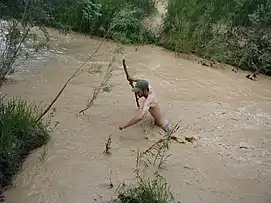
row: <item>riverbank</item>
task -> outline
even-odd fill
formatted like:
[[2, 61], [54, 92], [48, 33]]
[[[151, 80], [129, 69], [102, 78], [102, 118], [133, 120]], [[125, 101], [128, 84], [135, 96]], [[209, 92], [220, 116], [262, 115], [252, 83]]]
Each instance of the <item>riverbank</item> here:
[[[51, 0], [47, 0], [44, 5], [29, 4], [37, 22], [50, 27], [59, 28], [65, 34], [71, 30], [93, 36], [104, 37], [125, 44], [155, 44], [176, 52], [176, 54], [181, 53], [194, 54], [203, 58], [210, 62], [204, 64], [224, 63], [234, 66], [236, 70], [241, 69], [253, 72], [256, 76], [260, 73], [270, 75], [271, 73], [271, 62], [269, 46], [271, 46], [270, 25], [271, 16], [265, 14], [270, 12], [271, 6], [266, 2], [253, 2], [249, 0], [241, 2], [231, 2], [225, 5], [218, 2], [203, 1], [195, 0], [191, 1], [187, 0], [149, 0], [109, 1], [101, 0], [85, 2], [83, 0], [59, 3]], [[23, 5], [20, 11], [11, 5], [6, 6], [18, 14], [23, 13]]]
[[40, 113], [36, 105], [24, 100], [20, 98], [10, 98], [8, 99], [4, 98], [4, 95], [1, 95], [0, 102], [0, 113], [1, 123], [0, 130], [1, 130], [0, 139], [0, 202], [4, 200], [3, 194], [2, 193], [7, 187], [11, 185], [16, 176], [20, 171], [23, 163], [28, 154], [34, 150], [46, 144], [49, 139], [49, 135], [47, 131], [47, 127], [43, 125], [43, 121], [35, 122]]

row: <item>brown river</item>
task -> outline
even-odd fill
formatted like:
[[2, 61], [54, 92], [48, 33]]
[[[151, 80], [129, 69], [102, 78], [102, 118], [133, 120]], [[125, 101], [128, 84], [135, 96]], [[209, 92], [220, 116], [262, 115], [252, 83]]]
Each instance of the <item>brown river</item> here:
[[[110, 83], [112, 90], [99, 95], [93, 106], [79, 117], [78, 113], [91, 97], [94, 87], [98, 86], [117, 44], [106, 40], [98, 53], [85, 67], [83, 72], [71, 81], [54, 106], [56, 111], [52, 121], [60, 123], [51, 134], [52, 138], [46, 147], [36, 150], [25, 161], [21, 172], [14, 181], [14, 185], [5, 194], [8, 202], [19, 203], [73, 203], [108, 202], [115, 194], [115, 187], [108, 190], [109, 177], [111, 172], [112, 183], [116, 186], [122, 182], [129, 183], [133, 182], [137, 150], [146, 148], [162, 136], [161, 130], [152, 125], [150, 116], [140, 123], [123, 131], [118, 130], [118, 126], [125, 123], [133, 117], [137, 111], [134, 98], [122, 67], [122, 59], [125, 58], [131, 75], [148, 79], [169, 119], [174, 123], [181, 119], [181, 129], [175, 134], [182, 139], [193, 136], [197, 140], [193, 143], [180, 144], [174, 141], [166, 165], [166, 169], [161, 172], [172, 188], [177, 200], [186, 203], [271, 203], [271, 79], [261, 74], [256, 82], [245, 78], [245, 72], [241, 71], [235, 73], [225, 66], [218, 68], [212, 68], [200, 65], [195, 60], [176, 57], [174, 53], [159, 47], [149, 45], [141, 46], [135, 52], [135, 46], [124, 46], [123, 54], [118, 54], [113, 65], [114, 69]], [[32, 73], [18, 73], [16, 82], [5, 85], [1, 90], [9, 95], [22, 96], [37, 103], [49, 104], [67, 79], [99, 45], [101, 41], [78, 34], [59, 35], [57, 31], [49, 30], [52, 37], [51, 47], [54, 52], [44, 60], [36, 60], [29, 64]], [[112, 133], [111, 157], [103, 154], [107, 137]], [[93, 64], [101, 65], [103, 73], [88, 73]]]

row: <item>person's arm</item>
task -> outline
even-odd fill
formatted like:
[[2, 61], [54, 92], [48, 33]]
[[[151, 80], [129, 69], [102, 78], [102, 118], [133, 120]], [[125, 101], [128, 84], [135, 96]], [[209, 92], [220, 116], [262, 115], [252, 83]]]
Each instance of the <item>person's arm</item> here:
[[125, 130], [124, 129], [134, 125], [143, 119], [144, 117], [148, 112], [150, 107], [150, 103], [149, 101], [145, 101], [144, 104], [143, 108], [140, 113], [140, 114], [132, 118], [127, 124], [119, 126], [120, 131], [121, 130]]

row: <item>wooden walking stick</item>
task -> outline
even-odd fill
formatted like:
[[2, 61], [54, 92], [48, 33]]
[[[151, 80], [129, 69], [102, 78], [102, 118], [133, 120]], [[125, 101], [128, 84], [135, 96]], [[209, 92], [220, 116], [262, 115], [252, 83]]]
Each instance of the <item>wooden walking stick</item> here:
[[[123, 66], [126, 76], [127, 80], [128, 80], [131, 87], [134, 88], [133, 81], [129, 80], [130, 77], [128, 73], [126, 63], [124, 58], [123, 61]], [[136, 102], [138, 108], [140, 108], [140, 107], [137, 95], [135, 94], [137, 93], [134, 93]]]

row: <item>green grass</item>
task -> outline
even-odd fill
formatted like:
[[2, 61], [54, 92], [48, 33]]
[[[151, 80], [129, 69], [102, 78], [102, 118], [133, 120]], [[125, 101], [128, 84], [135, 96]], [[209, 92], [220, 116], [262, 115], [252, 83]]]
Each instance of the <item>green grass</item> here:
[[157, 173], [155, 173], [155, 178], [153, 179], [147, 179], [140, 177], [138, 177], [137, 184], [122, 188], [119, 192], [118, 197], [117, 199], [112, 202], [119, 203], [172, 203], [174, 202], [174, 198], [169, 186], [166, 182], [164, 178]]
[[169, 0], [167, 13], [164, 22], [164, 31], [159, 41], [159, 45], [177, 52], [192, 53], [202, 57], [215, 61], [227, 63], [238, 67], [244, 69], [271, 75], [271, 36], [270, 32], [271, 18], [271, 3], [263, 0], [254, 1], [250, 0], [238, 1], [231, 1], [226, 4], [218, 0], [214, 1], [208, 0]]
[[12, 98], [5, 101], [1, 101], [0, 106], [0, 128], [1, 132], [0, 139], [0, 190], [11, 184], [16, 174], [20, 171], [22, 163], [28, 154], [33, 150], [38, 148], [47, 143], [49, 136], [46, 130], [46, 128], [41, 122], [37, 123], [35, 121], [40, 113], [37, 106], [24, 100], [20, 98]]

